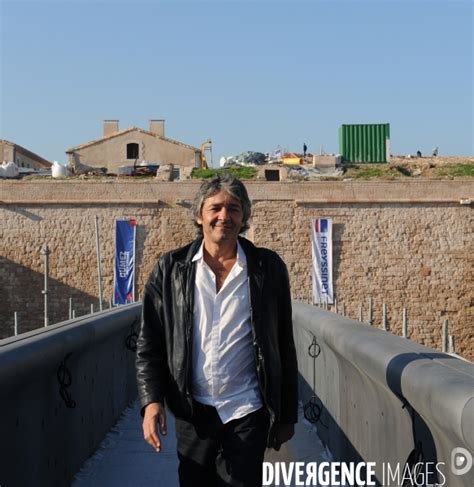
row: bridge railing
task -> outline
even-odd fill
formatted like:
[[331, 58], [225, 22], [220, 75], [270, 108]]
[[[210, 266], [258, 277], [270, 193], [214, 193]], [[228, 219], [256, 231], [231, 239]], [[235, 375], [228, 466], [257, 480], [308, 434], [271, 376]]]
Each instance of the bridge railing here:
[[336, 460], [348, 462], [353, 461], [376, 462], [376, 475], [381, 484], [392, 485], [387, 483], [388, 468], [393, 472], [398, 466], [403, 473], [408, 462], [411, 476], [416, 463], [418, 469], [433, 481], [432, 471], [442, 470], [437, 473], [439, 485], [462, 487], [474, 486], [474, 467], [461, 476], [452, 471], [462, 472], [463, 454], [467, 462], [474, 449], [474, 365], [447, 354], [438, 352], [387, 332], [303, 303], [293, 303], [294, 330], [301, 379], [300, 396], [305, 404], [314, 396], [307, 406], [307, 415], [315, 420], [319, 435], [329, 448]]
[[[447, 481], [440, 485], [461, 487], [473, 485], [474, 468], [462, 476], [453, 475], [451, 454], [456, 447], [472, 452], [474, 445], [474, 368], [472, 364], [321, 309], [294, 302], [294, 327], [301, 381], [300, 397], [306, 403], [314, 396], [306, 411], [316, 422], [319, 435], [328, 446], [337, 461], [375, 461], [377, 475], [382, 484], [385, 465], [404, 467], [408, 459], [445, 464], [440, 467]], [[95, 449], [129, 402], [136, 396], [134, 346], [140, 311], [138, 303], [23, 334], [0, 341], [0, 486], [34, 486], [41, 485], [67, 486], [87, 458]]]
[[0, 341], [0, 486], [68, 486], [84, 462], [93, 452], [125, 408], [136, 397], [135, 360], [134, 346], [140, 313], [140, 304], [134, 304], [54, 325]]

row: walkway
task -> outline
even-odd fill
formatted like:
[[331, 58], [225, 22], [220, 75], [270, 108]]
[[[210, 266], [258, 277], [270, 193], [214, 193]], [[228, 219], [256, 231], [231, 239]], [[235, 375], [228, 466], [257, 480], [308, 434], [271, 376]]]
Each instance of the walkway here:
[[[143, 441], [138, 401], [132, 406], [127, 408], [114, 428], [109, 432], [97, 451], [85, 464], [73, 483], [71, 487], [178, 487], [176, 445], [173, 416], [168, 415], [168, 434], [164, 439], [164, 446], [162, 452], [157, 454]], [[300, 412], [300, 418], [296, 428], [295, 437], [278, 452], [267, 450], [265, 460], [272, 462], [307, 461], [318, 462], [330, 460], [327, 452], [318, 437], [315, 427], [305, 420]]]

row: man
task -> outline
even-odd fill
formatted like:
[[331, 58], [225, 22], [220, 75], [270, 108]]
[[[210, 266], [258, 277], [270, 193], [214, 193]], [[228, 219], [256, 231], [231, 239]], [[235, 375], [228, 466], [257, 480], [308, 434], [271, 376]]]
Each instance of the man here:
[[251, 211], [251, 204], [244, 185], [229, 174], [203, 183], [194, 201], [192, 214], [200, 236], [187, 246], [167, 253], [160, 258], [145, 287], [142, 324], [137, 349], [137, 368], [138, 388], [142, 406], [144, 438], [159, 453], [162, 448], [160, 433], [166, 435], [165, 403], [176, 419], [176, 427], [180, 486], [261, 486], [263, 454], [267, 444], [277, 449], [294, 435], [294, 424], [297, 420], [297, 363], [292, 331], [292, 317], [288, 275], [285, 265], [275, 252], [258, 247], [238, 235], [247, 229]]

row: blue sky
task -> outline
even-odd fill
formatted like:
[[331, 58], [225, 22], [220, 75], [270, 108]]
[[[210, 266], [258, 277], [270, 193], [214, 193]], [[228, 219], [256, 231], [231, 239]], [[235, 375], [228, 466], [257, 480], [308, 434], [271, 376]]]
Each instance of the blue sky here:
[[473, 155], [473, 5], [471, 1], [424, 0], [372, 1], [346, 0], [292, 2], [258, 1], [149, 1], [145, 2], [87, 1], [1, 1], [1, 102], [0, 138], [14, 141], [51, 160], [66, 162], [65, 149], [102, 136], [102, 119], [120, 119], [120, 129], [134, 125], [147, 129], [149, 118], [166, 118], [166, 136], [196, 146], [211, 136], [215, 158], [248, 150], [267, 152], [279, 145], [300, 152], [305, 141], [311, 151], [338, 152], [338, 129], [342, 123], [390, 123], [393, 154], [428, 153], [437, 145], [442, 155]]

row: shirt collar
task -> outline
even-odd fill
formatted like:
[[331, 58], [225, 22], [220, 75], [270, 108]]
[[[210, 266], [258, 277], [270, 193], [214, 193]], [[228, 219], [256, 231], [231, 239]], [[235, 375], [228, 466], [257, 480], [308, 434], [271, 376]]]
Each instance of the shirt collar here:
[[194, 256], [193, 255], [192, 262], [193, 262], [204, 259], [203, 258], [203, 250], [204, 240], [203, 240], [200, 245], [198, 250]]
[[[237, 263], [242, 267], [246, 267], [247, 265], [247, 259], [244, 251], [241, 246], [239, 242], [237, 240]], [[193, 262], [198, 261], [202, 262], [203, 260], [203, 252], [204, 240], [203, 240], [198, 250], [192, 259]]]

